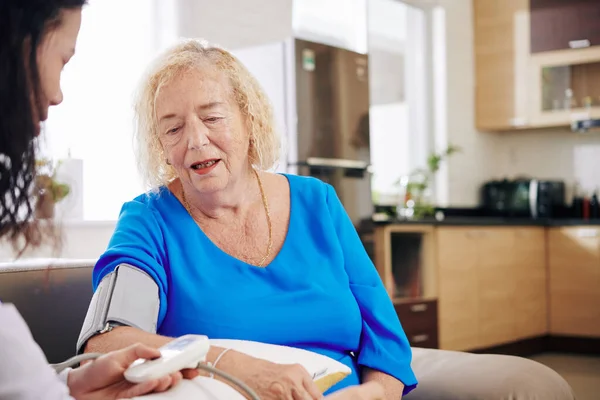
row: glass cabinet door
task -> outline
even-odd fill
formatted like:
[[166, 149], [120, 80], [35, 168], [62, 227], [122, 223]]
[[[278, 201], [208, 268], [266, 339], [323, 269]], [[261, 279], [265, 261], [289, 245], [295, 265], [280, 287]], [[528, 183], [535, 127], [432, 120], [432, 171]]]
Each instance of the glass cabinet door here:
[[581, 108], [600, 107], [600, 61], [597, 62], [543, 67], [541, 73], [542, 84], [541, 88], [542, 92], [542, 109], [544, 112], [560, 110], [568, 110]]
[[530, 62], [530, 68], [529, 90], [531, 98], [529, 105], [530, 125], [537, 127], [568, 126], [577, 121], [600, 119], [600, 46], [595, 46], [590, 48], [532, 54]]

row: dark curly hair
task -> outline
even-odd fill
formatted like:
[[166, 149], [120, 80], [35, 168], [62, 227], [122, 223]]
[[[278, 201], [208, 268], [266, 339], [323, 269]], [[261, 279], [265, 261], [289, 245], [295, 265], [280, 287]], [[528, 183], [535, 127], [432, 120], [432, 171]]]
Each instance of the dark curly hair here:
[[36, 113], [33, 107], [39, 107], [40, 83], [37, 59], [37, 51], [45, 36], [61, 23], [61, 11], [65, 9], [75, 9], [83, 6], [87, 0], [0, 0], [0, 237], [7, 238], [16, 246], [20, 239], [24, 238], [23, 251], [28, 245], [38, 246], [43, 240], [40, 225], [33, 220], [33, 207], [31, 195], [35, 179], [35, 169], [36, 151], [34, 139], [39, 129], [39, 122], [34, 120]]

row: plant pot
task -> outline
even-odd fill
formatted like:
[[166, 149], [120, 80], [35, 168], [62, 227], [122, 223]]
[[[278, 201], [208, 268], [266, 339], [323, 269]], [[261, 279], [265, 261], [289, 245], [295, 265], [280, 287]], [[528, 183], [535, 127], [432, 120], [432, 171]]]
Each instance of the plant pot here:
[[53, 219], [55, 214], [55, 203], [52, 197], [51, 193], [45, 192], [38, 195], [37, 203], [36, 204], [35, 215], [37, 219]]

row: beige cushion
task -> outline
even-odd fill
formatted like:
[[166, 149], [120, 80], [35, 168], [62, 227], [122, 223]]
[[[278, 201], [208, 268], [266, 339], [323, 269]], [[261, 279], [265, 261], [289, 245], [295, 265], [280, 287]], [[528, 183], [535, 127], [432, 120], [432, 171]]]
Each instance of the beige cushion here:
[[409, 400], [574, 400], [575, 396], [569, 384], [555, 371], [537, 362], [519, 357], [500, 355], [489, 355], [439, 350], [413, 348], [413, 358], [412, 367], [419, 382], [418, 387], [405, 398]]

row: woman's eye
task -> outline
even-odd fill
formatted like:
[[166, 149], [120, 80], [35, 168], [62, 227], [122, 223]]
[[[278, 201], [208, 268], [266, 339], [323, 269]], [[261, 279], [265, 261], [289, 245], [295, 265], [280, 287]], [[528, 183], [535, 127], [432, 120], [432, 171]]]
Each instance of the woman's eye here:
[[223, 118], [219, 117], [208, 117], [210, 118], [206, 118], [205, 121], [211, 123], [215, 123], [221, 120]]
[[175, 127], [170, 129], [166, 132], [169, 134], [173, 134], [178, 132], [180, 128], [179, 127]]

